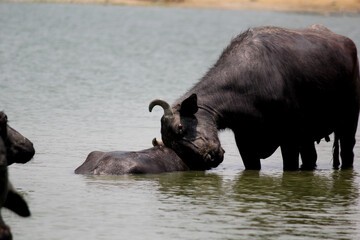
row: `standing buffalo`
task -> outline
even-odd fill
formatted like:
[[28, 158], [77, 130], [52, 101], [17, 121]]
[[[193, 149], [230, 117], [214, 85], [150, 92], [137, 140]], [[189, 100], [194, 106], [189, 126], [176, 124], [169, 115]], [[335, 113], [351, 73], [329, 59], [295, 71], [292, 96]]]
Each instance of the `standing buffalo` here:
[[[325, 27], [318, 24], [302, 30], [292, 30], [275, 27], [262, 27], [251, 29], [237, 36], [223, 52], [218, 61], [198, 83], [171, 106], [164, 101], [158, 99], [150, 102], [149, 111], [159, 104], [164, 110], [164, 115], [161, 120], [161, 133], [164, 144], [175, 151], [191, 169], [207, 169], [218, 166], [223, 160], [224, 151], [221, 147], [217, 132], [228, 127], [233, 130], [238, 148], [246, 169], [261, 169], [260, 160], [271, 156], [277, 148], [281, 147], [284, 170], [295, 170], [299, 168], [299, 154], [301, 154], [304, 169], [313, 169], [316, 165], [316, 154], [314, 143], [334, 132], [336, 136], [335, 148], [340, 144], [341, 150], [342, 168], [349, 168], [353, 166], [355, 138], [358, 120], [360, 88], [359, 68], [356, 45], [349, 38], [333, 33]], [[339, 167], [339, 161], [334, 161], [334, 168]]]
[[[30, 216], [30, 212], [26, 203], [21, 197], [13, 188], [9, 180], [8, 179], [7, 166], [13, 163], [26, 163], [32, 158], [35, 153], [35, 151], [31, 142], [9, 126], [7, 124], [7, 116], [2, 112], [0, 112], [0, 208], [5, 207], [13, 211], [23, 217]], [[5, 225], [0, 212], [0, 240], [8, 240], [12, 239], [12, 236], [9, 227]]]
[[144, 150], [135, 152], [123, 151], [103, 152], [95, 151], [90, 153], [84, 163], [75, 170], [75, 174], [102, 175], [112, 175], [135, 174], [146, 174], [144, 173], [156, 174], [165, 172], [184, 171], [189, 170], [188, 166], [181, 160], [173, 150], [158, 143], [154, 138], [153, 143], [154, 147]]

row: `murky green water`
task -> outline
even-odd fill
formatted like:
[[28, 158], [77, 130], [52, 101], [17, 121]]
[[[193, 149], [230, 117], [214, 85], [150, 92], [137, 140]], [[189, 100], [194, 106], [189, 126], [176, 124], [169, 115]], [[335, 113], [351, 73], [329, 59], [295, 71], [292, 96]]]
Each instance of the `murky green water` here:
[[249, 239], [360, 239], [360, 214], [359, 191], [360, 177], [359, 144], [356, 148], [355, 170], [349, 171], [335, 171], [331, 169], [331, 143], [322, 143], [317, 146], [319, 157], [318, 170], [311, 172], [283, 172], [280, 154], [276, 152], [271, 158], [262, 161], [263, 169], [259, 172], [245, 171], [231, 132], [221, 133], [221, 140], [226, 153], [224, 162], [216, 169], [204, 172], [192, 172], [134, 176], [80, 176], [73, 173], [91, 151], [138, 150], [150, 147], [152, 137], [160, 137], [160, 108], [148, 114], [147, 106], [152, 99], [160, 97], [172, 102], [193, 85], [212, 65], [231, 38], [250, 27], [266, 25], [300, 28], [316, 23], [322, 23], [335, 32], [351, 37], [360, 46], [360, 17], [334, 16], [328, 17], [272, 12], [130, 7], [116, 6], [8, 3], [0, 2], [0, 109], [4, 109], [9, 116], [10, 124], [34, 142], [37, 152], [35, 158], [29, 164], [10, 166], [10, 177], [16, 187], [24, 196], [31, 208], [32, 217], [25, 220], [3, 209], [4, 220], [11, 226], [15, 239]]

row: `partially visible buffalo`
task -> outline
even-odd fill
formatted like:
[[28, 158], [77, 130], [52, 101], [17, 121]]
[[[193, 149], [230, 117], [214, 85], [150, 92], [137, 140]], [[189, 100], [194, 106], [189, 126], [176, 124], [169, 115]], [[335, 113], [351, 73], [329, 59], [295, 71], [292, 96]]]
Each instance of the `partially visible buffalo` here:
[[[251, 29], [234, 38], [215, 64], [199, 82], [172, 105], [160, 99], [153, 100], [149, 106], [150, 112], [157, 104], [165, 110], [161, 122], [161, 133], [164, 144], [175, 151], [191, 169], [207, 169], [218, 166], [223, 160], [224, 151], [221, 146], [217, 131], [228, 128], [234, 131], [236, 143], [246, 169], [261, 169], [260, 160], [271, 156], [277, 148], [281, 147], [284, 170], [297, 170], [299, 166], [299, 153], [306, 169], [313, 169], [316, 165], [316, 154], [314, 142], [326, 137], [332, 133], [336, 133], [334, 153], [338, 153], [340, 143], [342, 168], [353, 168], [355, 137], [358, 122], [360, 90], [359, 65], [356, 46], [351, 39], [334, 33], [322, 25], [318, 24], [305, 29], [293, 30], [275, 27], [262, 27]], [[334, 156], [334, 169], [339, 166], [338, 156]]]
[[133, 152], [129, 151], [121, 151], [105, 152], [95, 151], [90, 153], [84, 163], [75, 170], [75, 174], [102, 175], [111, 175], [134, 174], [156, 174], [165, 172], [184, 171], [189, 170], [188, 166], [180, 159], [174, 151], [167, 147], [158, 144], [156, 140], [153, 141], [154, 147], [145, 150]]
[[[29, 161], [34, 156], [35, 152], [35, 150], [33, 146], [33, 143], [14, 129], [12, 128], [7, 124], [6, 125], [6, 131], [5, 129], [6, 136], [2, 135], [6, 149], [7, 154], [7, 164], [10, 165], [14, 163], [25, 163]], [[6, 120], [7, 122], [7, 117], [5, 113], [1, 112], [0, 113], [0, 117]]]
[[[15, 191], [10, 182], [8, 178], [7, 166], [15, 162], [18, 163], [25, 163], [29, 161], [34, 155], [35, 151], [31, 142], [16, 131], [7, 125], [7, 116], [2, 112], [0, 112], [0, 182], [0, 211], [2, 207], [4, 207], [9, 209], [21, 216], [25, 217], [30, 216], [30, 212], [28, 207], [26, 203], [19, 194]], [[0, 212], [0, 240], [8, 240], [12, 239], [10, 229], [4, 222]]]

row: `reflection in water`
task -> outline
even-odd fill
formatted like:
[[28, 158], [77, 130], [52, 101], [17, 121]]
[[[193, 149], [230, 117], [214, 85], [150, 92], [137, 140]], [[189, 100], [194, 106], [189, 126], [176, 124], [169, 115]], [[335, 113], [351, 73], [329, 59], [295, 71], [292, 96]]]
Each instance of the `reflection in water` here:
[[[320, 16], [258, 11], [238, 11], [156, 8], [65, 4], [11, 3], [0, 2], [0, 105], [13, 120], [12, 124], [34, 142], [37, 153], [30, 163], [20, 167], [12, 165], [9, 171], [15, 186], [22, 188], [33, 214], [31, 218], [20, 221], [4, 210], [3, 216], [11, 227], [15, 239], [44, 239], [60, 240], [69, 238], [76, 239], [159, 239], [287, 239], [360, 239], [360, 218], [358, 194], [360, 163], [355, 163], [356, 171], [337, 172], [331, 171], [331, 143], [317, 145], [319, 157], [318, 172], [282, 173], [281, 154], [264, 160], [262, 172], [241, 171], [243, 167], [232, 133], [221, 135], [221, 142], [227, 152], [223, 163], [216, 169], [206, 172], [193, 172], [138, 176], [77, 176], [72, 171], [82, 163], [90, 151], [137, 150], [151, 147], [151, 139], [159, 137], [161, 109], [156, 115], [148, 113], [148, 103], [157, 96], [172, 102], [194, 84], [216, 60], [221, 51], [234, 36], [247, 29], [265, 24], [299, 29], [314, 23], [322, 23], [333, 31], [350, 37], [360, 46], [359, 16]], [[356, 145], [355, 153], [360, 153], [360, 144]], [[359, 132], [356, 139], [360, 142]]]
[[[188, 211], [202, 219], [206, 219], [206, 215], [219, 216], [217, 226], [211, 230], [220, 233], [227, 230], [228, 234], [250, 236], [260, 239], [286, 237], [292, 236], [293, 238], [306, 239], [350, 239], [357, 234], [356, 223], [352, 220], [360, 213], [355, 204], [359, 195], [359, 188], [355, 181], [357, 173], [352, 170], [347, 171], [282, 172], [271, 174], [255, 171], [243, 171], [239, 176], [232, 180], [227, 180], [216, 174], [209, 174], [202, 172], [195, 172], [172, 174], [167, 174], [156, 179], [159, 183], [160, 200], [167, 206], [166, 211], [171, 211], [171, 205], [179, 207], [179, 201], [188, 206], [182, 211]], [[234, 222], [238, 223], [237, 228], [233, 229], [228, 229]], [[172, 210], [178, 212], [178, 208]]]
[[326, 172], [284, 172], [281, 177], [260, 176], [256, 173], [252, 173], [244, 172], [239, 178], [233, 188], [235, 193], [235, 200], [242, 203], [239, 210], [244, 213], [248, 214], [249, 223], [249, 227], [261, 227], [263, 231], [278, 235], [287, 235], [290, 233], [297, 236], [313, 238], [336, 239], [345, 237], [341, 235], [351, 227], [351, 215], [358, 212], [355, 208], [351, 208], [359, 194], [359, 190], [354, 181], [355, 172], [349, 171], [338, 172], [336, 171], [332, 173]]
[[200, 198], [213, 199], [211, 198], [217, 199], [216, 195], [222, 195], [223, 187], [223, 180], [221, 176], [216, 174], [207, 174], [206, 172], [202, 172], [184, 172], [176, 174], [169, 174], [164, 178], [159, 178], [160, 187], [159, 191], [171, 194], [177, 196], [186, 196], [190, 198], [196, 199]]

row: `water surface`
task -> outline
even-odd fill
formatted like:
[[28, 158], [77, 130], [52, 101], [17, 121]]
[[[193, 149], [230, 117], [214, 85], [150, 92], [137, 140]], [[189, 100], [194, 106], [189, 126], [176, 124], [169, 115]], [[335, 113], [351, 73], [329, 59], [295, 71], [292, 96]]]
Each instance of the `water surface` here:
[[231, 132], [223, 132], [220, 137], [226, 153], [224, 162], [217, 168], [206, 172], [190, 172], [135, 176], [81, 176], [73, 173], [91, 151], [138, 150], [150, 147], [152, 137], [160, 138], [160, 126], [161, 108], [148, 113], [147, 106], [152, 99], [160, 97], [172, 103], [195, 83], [209, 69], [232, 38], [250, 27], [269, 25], [301, 29], [314, 23], [322, 23], [335, 32], [348, 36], [360, 47], [360, 16], [323, 16], [272, 12], [132, 7], [94, 5], [23, 3], [0, 3], [0, 108], [5, 110], [10, 120], [10, 124], [34, 142], [37, 152], [33, 160], [25, 165], [10, 166], [11, 180], [30, 205], [32, 217], [25, 220], [3, 209], [4, 220], [12, 227], [14, 239], [245, 239], [360, 239], [359, 183], [360, 179], [359, 144], [356, 148], [355, 170], [335, 171], [331, 169], [331, 143], [322, 142], [317, 148], [319, 155], [318, 171], [310, 172], [283, 172], [279, 151], [262, 162], [262, 171], [245, 171]]

